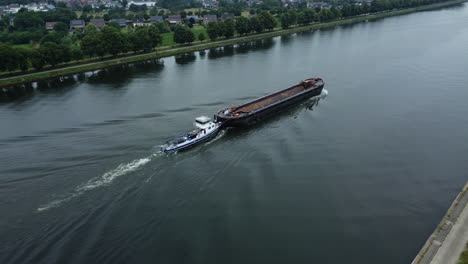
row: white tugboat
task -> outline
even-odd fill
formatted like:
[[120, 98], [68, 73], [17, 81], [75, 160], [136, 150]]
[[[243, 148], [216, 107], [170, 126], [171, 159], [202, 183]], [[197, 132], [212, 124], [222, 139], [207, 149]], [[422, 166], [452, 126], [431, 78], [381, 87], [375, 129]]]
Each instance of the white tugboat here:
[[217, 134], [221, 127], [221, 122], [213, 122], [209, 117], [203, 116], [195, 118], [194, 125], [196, 129], [182, 136], [168, 141], [161, 147], [161, 151], [166, 152], [172, 152], [190, 147], [211, 137]]

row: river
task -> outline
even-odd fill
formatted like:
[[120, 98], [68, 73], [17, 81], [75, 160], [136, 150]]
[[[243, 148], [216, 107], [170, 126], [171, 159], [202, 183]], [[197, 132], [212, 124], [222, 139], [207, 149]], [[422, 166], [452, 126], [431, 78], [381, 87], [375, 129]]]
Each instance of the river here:
[[[417, 13], [232, 46], [80, 75], [67, 81], [38, 85], [34, 92], [20, 98], [0, 103], [0, 263], [365, 263], [410, 263], [468, 178], [468, 9], [465, 4], [445, 9]], [[224, 130], [213, 140], [187, 151], [165, 156], [159, 152], [159, 144], [190, 129], [193, 118], [199, 115], [211, 115], [222, 108], [249, 100], [289, 86], [314, 75], [324, 78], [328, 95], [320, 100], [310, 100], [252, 128]]]

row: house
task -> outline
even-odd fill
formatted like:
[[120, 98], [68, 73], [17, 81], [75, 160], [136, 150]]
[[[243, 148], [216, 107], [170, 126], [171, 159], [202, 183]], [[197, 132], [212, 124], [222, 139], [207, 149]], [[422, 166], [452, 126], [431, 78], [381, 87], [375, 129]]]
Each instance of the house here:
[[40, 9], [38, 4], [34, 3], [31, 3], [27, 5], [26, 4], [25, 8], [30, 11], [39, 11]]
[[189, 15], [191, 16], [187, 16], [186, 19], [187, 21], [191, 21], [189, 20], [193, 19], [194, 23], [198, 23], [199, 21], [199, 16], [195, 15]]
[[332, 6], [333, 5], [323, 2], [310, 2], [308, 3], [307, 4], [307, 8], [331, 8]]
[[55, 9], [55, 6], [53, 5], [48, 4], [43, 6], [43, 11], [50, 11]]
[[13, 14], [18, 12], [21, 8], [22, 7], [18, 4], [12, 4], [8, 5], [9, 14], [10, 13], [14, 13]]
[[54, 30], [54, 26], [59, 22], [46, 22], [45, 27], [46, 30], [50, 31]]
[[180, 15], [170, 15], [167, 20], [168, 20], [169, 25], [170, 24], [180, 24], [182, 23], [182, 19]]
[[154, 23], [164, 22], [164, 20], [162, 16], [150, 16], [150, 19], [151, 23], [155, 24]]
[[85, 25], [85, 21], [83, 20], [71, 20], [70, 23], [70, 30], [72, 31], [78, 29], [84, 29]]
[[134, 27], [139, 26], [147, 26], [151, 25], [151, 23], [145, 22], [145, 20], [141, 18], [134, 18], [132, 23]]
[[139, 1], [131, 0], [132, 1], [128, 2], [128, 5], [126, 6], [130, 7], [133, 4], [139, 6], [147, 5], [145, 6], [149, 7], [153, 7], [156, 6], [157, 1]]
[[89, 24], [93, 24], [96, 28], [101, 29], [105, 26], [105, 22], [104, 19], [90, 19], [90, 20]]
[[234, 14], [232, 14], [224, 13], [221, 17], [221, 21], [223, 21], [227, 19], [230, 19], [235, 20], [235, 18]]
[[263, 0], [246, 0], [247, 5], [250, 7], [257, 5], [259, 5], [263, 3]]
[[115, 22], [119, 24], [121, 28], [122, 27], [123, 28], [127, 26], [126, 21], [124, 18], [115, 18], [110, 21]]
[[202, 4], [203, 8], [209, 9], [213, 8], [217, 8], [218, 6], [218, 1], [214, 0], [202, 0]]
[[216, 22], [218, 20], [216, 15], [205, 15], [203, 19], [204, 23], [206, 24], [210, 22]]

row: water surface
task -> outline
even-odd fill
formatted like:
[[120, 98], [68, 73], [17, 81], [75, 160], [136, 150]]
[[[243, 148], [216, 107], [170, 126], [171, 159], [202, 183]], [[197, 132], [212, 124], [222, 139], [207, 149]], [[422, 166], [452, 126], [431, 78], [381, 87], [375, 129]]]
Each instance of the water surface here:
[[[409, 263], [438, 223], [451, 202], [468, 178], [468, 85], [468, 8], [466, 4], [455, 7], [389, 18], [330, 29], [304, 33], [166, 58], [156, 63], [146, 63], [76, 76], [76, 80], [38, 84], [35, 92], [15, 100], [0, 103], [0, 263], [373, 263]], [[188, 130], [195, 115], [210, 115], [227, 106], [243, 102], [289, 86], [300, 80], [315, 76], [324, 78], [329, 95], [318, 102], [308, 101], [250, 129], [232, 129], [224, 131], [214, 140], [191, 150], [173, 155], [159, 154], [159, 144]]]

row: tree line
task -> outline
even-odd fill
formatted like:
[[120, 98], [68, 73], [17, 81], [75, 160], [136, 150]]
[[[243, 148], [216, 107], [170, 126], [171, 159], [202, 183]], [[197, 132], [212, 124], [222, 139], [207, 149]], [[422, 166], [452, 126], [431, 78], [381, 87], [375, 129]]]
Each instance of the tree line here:
[[0, 64], [0, 71], [9, 71], [20, 70], [24, 71], [31, 67], [39, 70], [47, 65], [54, 66], [61, 63], [82, 59], [86, 56], [91, 58], [97, 56], [102, 58], [106, 55], [116, 55], [129, 52], [151, 52], [157, 45], [161, 44], [162, 39], [156, 25], [145, 27], [138, 27], [133, 31], [125, 33], [121, 32], [119, 25], [108, 24], [99, 31], [91, 24], [86, 26], [81, 40], [80, 45], [71, 45], [61, 44], [49, 41], [43, 42], [38, 48], [32, 49], [28, 49], [20, 47], [14, 47], [9, 44], [0, 44], [0, 56], [3, 60]]
[[207, 24], [207, 31], [208, 37], [212, 40], [222, 37], [229, 38], [234, 36], [236, 31], [239, 35], [243, 35], [254, 32], [260, 33], [266, 30], [273, 30], [278, 23], [275, 17], [268, 12], [265, 11], [255, 16], [250, 18], [244, 17], [238, 17], [235, 21], [231, 19], [227, 19], [224, 21], [220, 21], [216, 22], [212, 21]]
[[[116, 22], [111, 22], [99, 31], [92, 25], [87, 25], [83, 32], [78, 31], [73, 34], [68, 34], [68, 20], [76, 18], [76, 14], [65, 8], [58, 7], [55, 11], [39, 12], [22, 11], [15, 16], [15, 26], [4, 26], [4, 32], [0, 33], [0, 57], [2, 61], [0, 65], [0, 71], [26, 70], [30, 68], [41, 69], [47, 65], [54, 66], [61, 63], [82, 59], [86, 57], [103, 57], [107, 55], [115, 56], [121, 54], [131, 52], [149, 52], [162, 43], [161, 32], [167, 32], [167, 25], [163, 23], [157, 23], [151, 26], [138, 27], [125, 33], [121, 32], [120, 26]], [[211, 41], [222, 37], [231, 38], [237, 34], [242, 35], [272, 30], [279, 24], [284, 28], [318, 22], [324, 22], [349, 17], [395, 9], [412, 7], [440, 2], [445, 0], [374, 0], [370, 5], [366, 4], [358, 5], [346, 4], [340, 9], [334, 7], [318, 9], [293, 9], [279, 8], [275, 9], [276, 18], [270, 11], [263, 11], [252, 17], [237, 17], [236, 20], [229, 19], [217, 22], [209, 22], [206, 26], [206, 31]], [[172, 29], [174, 33], [173, 37], [175, 42], [179, 44], [194, 42], [195, 38], [193, 31], [186, 25], [177, 25]], [[40, 47], [31, 49], [16, 47], [5, 43], [28, 43], [33, 40]], [[60, 21], [54, 27], [54, 32], [47, 32], [43, 27], [45, 21]], [[198, 34], [198, 40], [202, 41], [206, 38], [204, 32]]]

